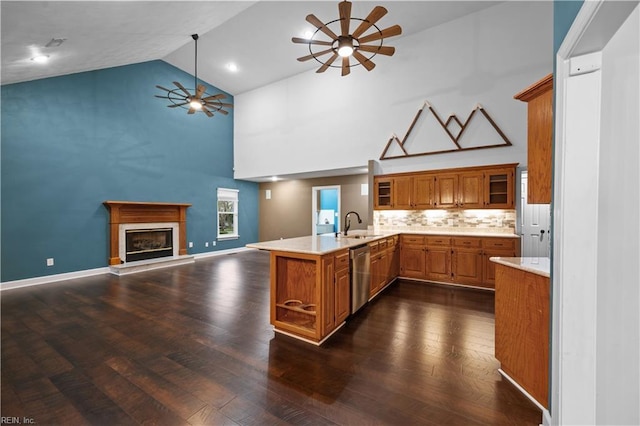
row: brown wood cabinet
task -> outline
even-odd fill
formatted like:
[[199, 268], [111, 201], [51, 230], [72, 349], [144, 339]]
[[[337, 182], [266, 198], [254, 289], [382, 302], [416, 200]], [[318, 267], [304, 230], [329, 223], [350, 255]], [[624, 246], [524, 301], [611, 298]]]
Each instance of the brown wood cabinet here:
[[398, 277], [399, 273], [399, 263], [400, 259], [398, 237], [395, 236], [369, 243], [371, 255], [370, 268], [371, 273], [370, 290], [370, 297], [375, 296], [390, 283]]
[[493, 289], [495, 284], [495, 265], [488, 259], [494, 256], [519, 257], [519, 238], [507, 237], [490, 237], [428, 236], [416, 234], [402, 234], [400, 241], [400, 270], [399, 275], [403, 277], [429, 281], [460, 284]]
[[271, 251], [271, 323], [280, 331], [286, 332], [313, 342], [319, 343], [344, 323], [350, 312], [349, 250], [344, 250], [323, 256], [289, 252]]
[[387, 209], [393, 209], [393, 187], [394, 179], [390, 178], [380, 177], [381, 178], [376, 177], [374, 180], [374, 209], [380, 210]]
[[552, 144], [553, 122], [553, 76], [550, 74], [514, 96], [515, 99], [527, 102], [528, 136], [528, 177], [527, 200], [529, 204], [549, 204], [551, 200], [552, 174]]
[[426, 262], [425, 251], [426, 253], [425, 237], [417, 235], [401, 235], [400, 254], [400, 275], [404, 277], [422, 279], [426, 277]]
[[516, 163], [497, 166], [488, 166], [421, 172], [417, 172], [379, 176], [374, 177], [374, 209], [413, 210], [440, 209], [465, 209], [498, 208], [511, 209], [515, 208], [515, 171]]
[[521, 386], [546, 409], [549, 405], [549, 320], [550, 316], [549, 287], [549, 278], [522, 270], [500, 264], [496, 264], [495, 308], [495, 357], [501, 362], [501, 369]]
[[448, 237], [442, 237], [426, 237], [426, 279], [436, 281], [451, 281], [451, 239]]
[[483, 285], [483, 260], [482, 241], [480, 238], [468, 237], [456, 237], [452, 239], [452, 271], [451, 278], [453, 282], [461, 284], [474, 285]]

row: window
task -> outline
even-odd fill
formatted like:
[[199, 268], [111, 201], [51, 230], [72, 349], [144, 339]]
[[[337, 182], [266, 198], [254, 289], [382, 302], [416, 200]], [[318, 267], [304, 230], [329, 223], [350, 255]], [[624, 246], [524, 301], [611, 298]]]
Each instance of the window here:
[[239, 238], [238, 231], [238, 195], [239, 191], [235, 189], [218, 188], [217, 193], [218, 228], [218, 239], [228, 239]]

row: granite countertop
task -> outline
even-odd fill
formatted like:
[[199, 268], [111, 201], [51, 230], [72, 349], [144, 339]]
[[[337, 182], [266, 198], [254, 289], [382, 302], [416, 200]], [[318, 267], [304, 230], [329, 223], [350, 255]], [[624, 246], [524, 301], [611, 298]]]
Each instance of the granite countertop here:
[[490, 260], [496, 263], [522, 270], [546, 277], [550, 277], [550, 259], [547, 257], [491, 257]]
[[[326, 234], [314, 236], [307, 236], [247, 244], [246, 247], [264, 250], [279, 251], [318, 255], [322, 255], [343, 249], [359, 246], [388, 236], [394, 235], [394, 233], [376, 234], [359, 234], [354, 233], [346, 237], [341, 235], [337, 237], [333, 234]], [[360, 238], [355, 238], [357, 234]]]
[[322, 255], [343, 249], [359, 246], [369, 242], [395, 235], [404, 234], [436, 235], [459, 236], [494, 237], [518, 238], [520, 235], [505, 233], [489, 233], [465, 231], [452, 231], [448, 229], [441, 231], [374, 231], [352, 230], [346, 237], [341, 234], [337, 237], [332, 233], [313, 236], [308, 236], [284, 239], [262, 242], [247, 244], [246, 247], [264, 250], [277, 251], [286, 251], [290, 252], [317, 255]]

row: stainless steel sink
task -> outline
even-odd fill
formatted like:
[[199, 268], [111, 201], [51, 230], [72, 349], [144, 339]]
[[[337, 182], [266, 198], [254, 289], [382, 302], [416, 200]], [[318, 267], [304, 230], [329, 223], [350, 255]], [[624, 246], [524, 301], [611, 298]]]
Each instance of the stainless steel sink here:
[[381, 235], [363, 235], [355, 234], [357, 235], [353, 235], [341, 236], [341, 238], [354, 239], [372, 239], [382, 237]]

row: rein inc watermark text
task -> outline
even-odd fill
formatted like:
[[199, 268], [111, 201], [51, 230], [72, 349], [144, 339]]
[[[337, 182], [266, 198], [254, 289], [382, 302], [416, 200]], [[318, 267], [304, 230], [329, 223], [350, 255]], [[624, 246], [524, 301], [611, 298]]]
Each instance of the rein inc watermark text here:
[[0, 419], [0, 424], [35, 424], [35, 420], [33, 418], [27, 417], [19, 417], [1, 416]]

